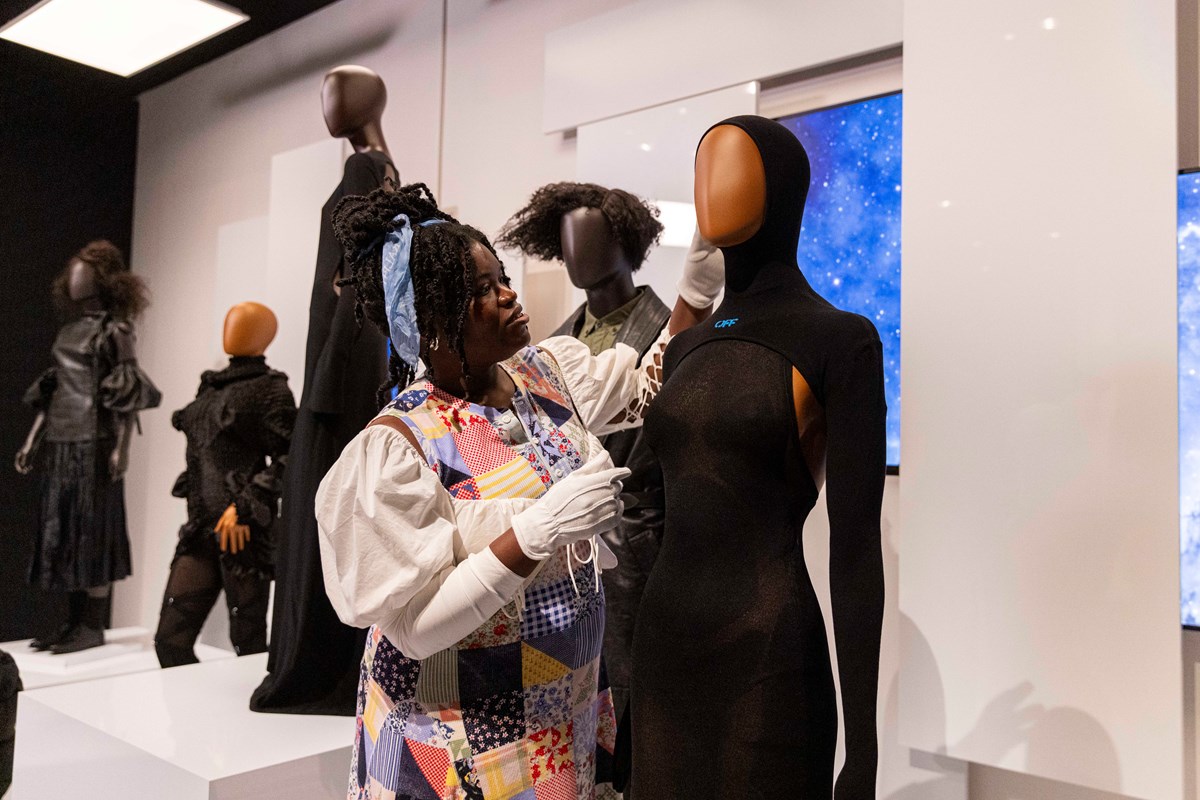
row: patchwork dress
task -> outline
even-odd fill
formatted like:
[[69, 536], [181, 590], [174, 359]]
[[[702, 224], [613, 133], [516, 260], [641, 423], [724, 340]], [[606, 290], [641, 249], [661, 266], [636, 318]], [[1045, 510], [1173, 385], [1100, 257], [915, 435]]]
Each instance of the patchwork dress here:
[[596, 356], [574, 338], [556, 337], [522, 351], [501, 365], [516, 384], [511, 411], [488, 408], [446, 394], [427, 381], [414, 382], [380, 413], [402, 421], [421, 447], [419, 454], [402, 434], [385, 425], [368, 426], [346, 449], [318, 492], [317, 509], [326, 585], [333, 606], [347, 624], [370, 625], [362, 666], [348, 797], [393, 800], [587, 800], [617, 796], [608, 783], [616, 724], [600, 658], [604, 624], [604, 597], [598, 569], [587, 542], [560, 549], [540, 565], [513, 600], [463, 640], [422, 660], [406, 657], [377, 625], [393, 617], [472, 553], [480, 552], [509, 527], [512, 515], [531, 506], [552, 485], [604, 451], [595, 435], [638, 424], [645, 404], [657, 389], [657, 374], [646, 369], [650, 359], [660, 360], [666, 334], [639, 364], [636, 352], [623, 345]]

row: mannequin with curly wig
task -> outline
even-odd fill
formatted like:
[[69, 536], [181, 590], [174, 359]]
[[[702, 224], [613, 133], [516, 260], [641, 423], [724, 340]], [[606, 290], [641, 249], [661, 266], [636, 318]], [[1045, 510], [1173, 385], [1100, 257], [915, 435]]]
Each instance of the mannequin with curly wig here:
[[499, 246], [515, 248], [531, 257], [564, 263], [573, 284], [587, 293], [587, 308], [597, 320], [631, 302], [640, 293], [632, 278], [662, 234], [657, 208], [626, 191], [606, 188], [592, 183], [560, 182], [544, 186], [534, 192], [527, 204], [509, 219], [497, 240]]
[[69, 592], [69, 618], [56, 634], [33, 640], [31, 647], [62, 654], [102, 645], [111, 583], [131, 574], [123, 495], [123, 477], [127, 468], [130, 439], [138, 411], [157, 406], [161, 395], [138, 367], [134, 355], [134, 319], [148, 304], [146, 285], [129, 271], [118, 249], [108, 241], [97, 240], [78, 251], [52, 285], [56, 304], [68, 321], [58, 332], [52, 351], [54, 364], [28, 389], [24, 400], [38, 412], [14, 466], [23, 475], [40, 466], [42, 490], [38, 538], [29, 572], [30, 582], [49, 590]]
[[[588, 183], [561, 182], [540, 187], [504, 226], [497, 242], [538, 259], [562, 262], [573, 285], [586, 293], [586, 302], [569, 315], [553, 334], [577, 337], [595, 354], [621, 343], [644, 355], [672, 314], [650, 286], [635, 286], [634, 276], [663, 232], [656, 207], [629, 192]], [[641, 427], [611, 433], [601, 440], [617, 465], [630, 468], [632, 474], [625, 482], [625, 493], [636, 500], [627, 506], [620, 525], [603, 534], [605, 541], [618, 557], [617, 567], [604, 573], [607, 608], [604, 654], [618, 718], [628, 703], [634, 626], [644, 588], [661, 542], [665, 513], [660, 470], [656, 459], [643, 442]], [[719, 276], [720, 253], [698, 239], [688, 257], [697, 265], [710, 258]], [[711, 298], [696, 297], [691, 300], [696, 307], [707, 306]]]

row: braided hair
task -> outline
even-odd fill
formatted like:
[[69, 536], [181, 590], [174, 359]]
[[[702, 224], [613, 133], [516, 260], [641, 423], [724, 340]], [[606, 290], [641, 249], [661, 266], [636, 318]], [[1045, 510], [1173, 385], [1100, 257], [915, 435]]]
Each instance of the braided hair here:
[[634, 271], [640, 268], [652, 246], [657, 243], [663, 230], [657, 207], [624, 190], [607, 188], [591, 183], [561, 182], [543, 186], [534, 192], [526, 206], [515, 213], [503, 227], [497, 241], [499, 245], [516, 249], [528, 255], [548, 261], [563, 261], [560, 234], [562, 217], [577, 208], [594, 208], [602, 212]]
[[[417, 328], [421, 338], [421, 359], [429, 365], [429, 344], [441, 336], [448, 347], [460, 357], [464, 378], [469, 374], [464, 342], [464, 329], [474, 294], [476, 265], [470, 249], [478, 242], [495, 255], [493, 246], [482, 232], [457, 220], [439, 208], [431, 191], [422, 182], [394, 188], [384, 186], [365, 196], [347, 196], [338, 203], [333, 214], [334, 231], [346, 254], [345, 269], [339, 285], [355, 289], [355, 318], [361, 323], [364, 317], [390, 338], [382, 278], [382, 246], [385, 235], [397, 227], [394, 218], [405, 213], [413, 228], [410, 260]], [[381, 407], [389, 401], [393, 387], [405, 387], [415, 378], [414, 369], [400, 358], [393, 344], [389, 349], [389, 381], [380, 387], [377, 398]], [[442, 220], [445, 224], [421, 226], [430, 220]], [[508, 282], [502, 264], [501, 279]]]

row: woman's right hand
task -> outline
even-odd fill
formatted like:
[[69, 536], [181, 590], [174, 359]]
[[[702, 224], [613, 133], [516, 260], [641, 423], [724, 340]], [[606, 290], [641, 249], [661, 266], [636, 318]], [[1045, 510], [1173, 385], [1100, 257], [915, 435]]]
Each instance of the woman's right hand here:
[[16, 454], [14, 461], [15, 470], [22, 475], [26, 475], [30, 473], [32, 469], [32, 462], [31, 453], [28, 448], [22, 447]]
[[512, 529], [522, 552], [530, 559], [545, 560], [558, 548], [609, 530], [619, 524], [623, 508], [619, 495], [622, 487], [621, 481], [630, 475], [629, 469], [614, 467], [610, 456], [606, 453], [588, 462], [554, 485], [532, 506], [512, 517]]

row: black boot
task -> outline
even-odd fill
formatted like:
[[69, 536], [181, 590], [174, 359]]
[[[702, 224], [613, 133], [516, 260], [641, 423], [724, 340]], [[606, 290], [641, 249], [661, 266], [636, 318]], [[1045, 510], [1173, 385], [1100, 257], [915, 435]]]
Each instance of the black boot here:
[[76, 652], [104, 645], [104, 629], [108, 606], [108, 596], [94, 597], [87, 597], [82, 621], [61, 641], [50, 648], [52, 654], [63, 654]]
[[71, 632], [73, 628], [79, 625], [83, 616], [87, 595], [86, 591], [73, 591], [68, 593], [68, 618], [55, 632], [46, 636], [33, 639], [29, 646], [36, 651], [44, 651], [64, 640]]

